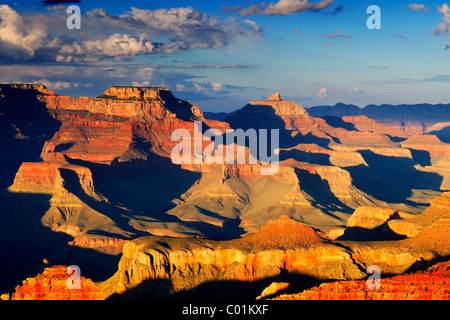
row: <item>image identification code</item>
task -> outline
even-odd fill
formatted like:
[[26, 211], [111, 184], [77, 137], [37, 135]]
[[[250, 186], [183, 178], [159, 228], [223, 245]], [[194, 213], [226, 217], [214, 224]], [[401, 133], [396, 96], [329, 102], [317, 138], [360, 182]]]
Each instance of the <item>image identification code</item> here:
[[268, 305], [250, 304], [245, 304], [241, 305], [237, 304], [235, 305], [231, 304], [226, 306], [226, 308], [219, 308], [215, 306], [195, 306], [191, 304], [182, 308], [182, 315], [208, 315], [211, 317], [218, 313], [225, 313], [229, 315], [263, 315], [267, 313], [269, 309]]

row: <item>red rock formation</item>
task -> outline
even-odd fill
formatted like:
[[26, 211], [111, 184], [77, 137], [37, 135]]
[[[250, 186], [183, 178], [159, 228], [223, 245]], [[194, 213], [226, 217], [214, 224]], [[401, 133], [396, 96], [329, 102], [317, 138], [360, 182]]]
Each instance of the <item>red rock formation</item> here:
[[105, 296], [99, 287], [96, 286], [90, 279], [80, 276], [79, 288], [77, 288], [77, 283], [73, 283], [73, 287], [69, 288], [68, 283], [69, 275], [67, 272], [68, 266], [55, 266], [46, 269], [35, 277], [26, 279], [21, 286], [17, 286], [14, 293], [8, 294], [4, 294], [0, 297], [5, 300], [104, 300]]
[[450, 155], [450, 145], [442, 142], [439, 138], [434, 135], [426, 134], [421, 135], [413, 135], [409, 137], [406, 141], [400, 143], [403, 148], [408, 148], [417, 150], [421, 150], [428, 151], [431, 157], [435, 157], [445, 155]]
[[53, 194], [56, 192], [63, 192], [67, 193], [64, 188], [64, 180], [61, 174], [61, 170], [71, 171], [78, 176], [80, 185], [87, 193], [93, 193], [93, 180], [91, 170], [85, 167], [65, 163], [51, 162], [42, 162], [30, 163], [26, 162], [22, 164], [17, 173], [13, 185], [8, 189], [13, 192], [28, 193], [46, 193]]
[[345, 281], [325, 283], [297, 294], [281, 295], [274, 300], [450, 300], [450, 263], [440, 263], [422, 272], [396, 276], [388, 278], [381, 278], [379, 289], [370, 289], [367, 285], [367, 281]]
[[265, 246], [273, 248], [283, 247], [288, 248], [302, 246], [300, 247], [305, 247], [320, 243], [324, 241], [313, 229], [286, 216], [282, 216], [275, 220], [270, 220], [267, 224], [263, 225], [259, 231], [240, 240], [245, 243], [249, 243], [255, 246]]
[[397, 137], [406, 138], [407, 134], [402, 130], [395, 128], [379, 123], [374, 120], [362, 115], [359, 116], [346, 116], [342, 117], [342, 121], [353, 124], [356, 130], [363, 132], [372, 132], [378, 134], [385, 135], [389, 135], [393, 137]]
[[[383, 223], [396, 233], [409, 236], [398, 250], [393, 243], [375, 250], [372, 244], [359, 245], [349, 244], [356, 251], [352, 253], [323, 241], [309, 225], [338, 229], [344, 227], [351, 208], [361, 206], [388, 205], [353, 186], [358, 177], [354, 172], [371, 172], [370, 161], [365, 161], [362, 150], [370, 150], [379, 156], [404, 158], [414, 164], [412, 149], [430, 152], [433, 165], [416, 166], [410, 170], [437, 170], [434, 161], [440, 161], [439, 172], [445, 172], [448, 146], [431, 136], [411, 137], [400, 145], [392, 136], [403, 137], [402, 133], [364, 117], [345, 117], [336, 125], [328, 120], [309, 116], [304, 108], [275, 94], [265, 100], [253, 101], [229, 118], [230, 123], [206, 120], [196, 105], [175, 98], [167, 88], [112, 87], [95, 99], [83, 97], [78, 99], [56, 95], [42, 86], [0, 86], [0, 94], [9, 104], [0, 104], [2, 115], [12, 111], [18, 90], [33, 90], [32, 103], [27, 110], [32, 116], [34, 108], [41, 108], [47, 116], [57, 119], [59, 129], [40, 138], [37, 148], [43, 162], [33, 158], [22, 164], [9, 191], [52, 195], [44, 207], [52, 206], [38, 220], [53, 231], [66, 233], [76, 237], [70, 244], [116, 254], [123, 245], [130, 262], [147, 256], [137, 244], [134, 249], [140, 257], [133, 256], [131, 249], [135, 243], [125, 245], [123, 238], [134, 238], [137, 234], [216, 237], [220, 228], [230, 238], [227, 227], [233, 224], [233, 237], [239, 237], [243, 230], [253, 232], [269, 220], [273, 219], [257, 233], [224, 246], [236, 245], [240, 250], [212, 252], [202, 245], [196, 246], [200, 254], [177, 250], [153, 256], [172, 261], [179, 271], [150, 272], [153, 277], [175, 277], [182, 288], [183, 276], [194, 274], [210, 279], [226, 275], [227, 279], [253, 280], [279, 272], [282, 268], [330, 278], [350, 278], [340, 266], [343, 259], [353, 278], [360, 275], [352, 259], [361, 263], [371, 259], [386, 262], [386, 270], [395, 271], [407, 269], [420, 258], [431, 260], [435, 257], [434, 246], [445, 254], [447, 243], [438, 233], [448, 233], [446, 221], [428, 213], [439, 208], [439, 198], [420, 219], [391, 219], [370, 209], [353, 227]], [[260, 164], [194, 165], [170, 166], [170, 153], [177, 142], [170, 139], [174, 129], [186, 129], [194, 137], [194, 120], [202, 121], [205, 127], [217, 128], [222, 132], [228, 128], [275, 128], [281, 131], [281, 154], [285, 154], [276, 175], [262, 177]], [[0, 115], [1, 125], [6, 124], [8, 136], [13, 138], [9, 146], [26, 141], [29, 134], [6, 116]], [[214, 255], [214, 262], [207, 262], [211, 277], [202, 273], [202, 255]], [[123, 280], [123, 286], [127, 287], [145, 278], [137, 271], [135, 280]], [[174, 175], [159, 175], [161, 167], [173, 169]], [[275, 219], [286, 214], [306, 223], [297, 223], [285, 218]], [[15, 158], [6, 147], [0, 157]], [[409, 244], [418, 250], [411, 253], [402, 252]], [[258, 258], [249, 254], [253, 247], [259, 247]], [[134, 265], [130, 265], [120, 273], [135, 272]], [[425, 203], [437, 192], [424, 193]], [[264, 247], [274, 246], [276, 250], [265, 252]], [[338, 267], [331, 271], [327, 263]], [[439, 212], [446, 209], [444, 200]], [[223, 245], [214, 242], [212, 249]], [[211, 142], [202, 141], [203, 148]], [[183, 267], [184, 262], [189, 261], [189, 267]], [[167, 266], [155, 264], [161, 270]], [[8, 98], [13, 89], [16, 94]]]
[[[286, 248], [286, 239], [266, 238], [267, 242], [240, 240], [218, 242], [196, 239], [185, 240], [178, 238], [143, 237], [126, 243], [117, 273], [111, 278], [105, 282], [105, 287], [108, 292], [125, 293], [134, 294], [132, 289], [138, 287], [143, 296], [156, 289], [174, 293], [191, 290], [211, 282], [223, 282], [226, 289], [226, 281], [250, 283], [272, 277], [280, 276], [282, 270], [324, 279], [360, 278], [364, 276], [351, 259], [350, 255], [344, 248], [319, 242], [315, 239], [299, 236], [297, 230], [297, 242], [300, 238], [303, 245], [306, 241], [313, 244], [307, 247], [297, 246]], [[166, 286], [152, 287], [152, 281], [163, 280]], [[290, 245], [295, 243], [296, 239], [287, 239]], [[211, 292], [209, 297], [216, 296], [217, 292]], [[281, 247], [270, 247], [281, 243]], [[301, 233], [309, 231], [302, 229]], [[342, 273], [344, 265], [345, 273]]]
[[290, 101], [284, 101], [279, 94], [273, 94], [266, 100], [255, 100], [250, 102], [245, 106], [227, 119], [227, 120], [233, 127], [246, 129], [249, 128], [276, 128], [290, 130], [296, 130], [310, 126], [315, 124], [315, 121], [323, 122], [323, 119], [310, 118], [307, 112], [302, 106]]
[[[61, 129], [51, 140], [47, 142], [42, 153], [42, 159], [50, 161], [55, 157], [54, 153], [62, 153], [72, 159], [77, 159], [85, 161], [110, 164], [114, 160], [125, 161], [133, 159], [147, 159], [151, 153], [170, 158], [170, 153], [176, 142], [170, 140], [173, 130], [180, 128], [188, 129], [193, 134], [194, 129], [192, 121], [196, 120], [201, 121], [205, 120], [207, 124], [228, 127], [220, 122], [208, 122], [198, 107], [188, 102], [176, 99], [167, 88], [112, 87], [95, 99], [83, 98], [76, 100], [69, 97], [44, 95], [40, 98], [50, 110], [55, 110], [55, 117], [63, 123]], [[148, 147], [142, 148], [142, 143]]]

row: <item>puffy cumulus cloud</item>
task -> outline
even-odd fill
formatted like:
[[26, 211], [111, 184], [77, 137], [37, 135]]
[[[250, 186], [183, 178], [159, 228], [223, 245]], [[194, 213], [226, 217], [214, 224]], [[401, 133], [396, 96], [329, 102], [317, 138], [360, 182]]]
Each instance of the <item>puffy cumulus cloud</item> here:
[[[228, 20], [222, 21], [208, 14], [194, 10], [192, 7], [182, 8], [147, 10], [133, 8], [128, 12], [118, 16], [112, 16], [102, 9], [95, 9], [87, 12], [87, 22], [83, 20], [86, 30], [99, 29], [104, 32], [124, 33], [133, 35], [136, 40], [129, 49], [137, 50], [135, 54], [164, 53], [169, 54], [183, 50], [219, 48], [227, 45], [234, 37], [258, 37], [263, 30], [255, 22], [251, 21], [240, 22]], [[152, 41], [151, 37], [166, 39], [166, 41]]]
[[149, 54], [154, 52], [155, 48], [152, 42], [144, 37], [136, 37], [125, 34], [115, 34], [105, 39], [95, 40], [90, 40], [79, 43], [75, 43], [70, 45], [63, 45], [55, 60], [68, 62], [75, 61], [96, 61], [111, 58], [118, 60], [124, 60], [133, 58], [139, 55]]
[[308, 0], [280, 0], [277, 2], [268, 3], [267, 7], [264, 2], [260, 5], [253, 4], [247, 8], [240, 9], [237, 14], [239, 16], [249, 16], [258, 14], [267, 15], [277, 15], [284, 16], [290, 14], [292, 15], [298, 13], [308, 11], [319, 11], [326, 8], [330, 7], [334, 2], [334, 0], [324, 0], [314, 3]]
[[204, 49], [225, 47], [234, 37], [259, 37], [262, 31], [261, 27], [251, 20], [240, 22], [231, 19], [222, 21], [208, 14], [197, 11], [192, 8], [180, 8], [149, 10], [145, 10], [134, 8], [120, 15], [111, 15], [104, 9], [93, 9], [82, 15], [82, 29], [76, 33], [67, 29], [66, 24], [67, 14], [60, 10], [49, 10], [47, 15], [21, 15], [7, 5], [0, 5], [0, 58], [10, 60], [25, 60], [71, 62], [76, 61], [92, 62], [105, 59], [126, 60], [137, 56], [158, 53], [170, 54], [179, 51], [200, 48]]
[[[436, 36], [438, 36], [445, 35], [449, 41], [450, 39], [450, 9], [447, 3], [442, 4], [444, 5], [438, 7], [438, 12], [442, 14], [442, 15], [441, 19], [445, 22], [440, 22], [437, 24], [437, 28], [433, 29], [430, 33]], [[450, 45], [447, 44], [444, 48], [444, 50], [445, 50], [449, 49]]]
[[438, 7], [438, 12], [442, 14], [443, 14], [442, 20], [443, 19], [446, 23], [450, 23], [450, 9], [446, 2], [442, 6]]
[[411, 10], [418, 11], [426, 11], [430, 9], [430, 8], [424, 5], [425, 4], [419, 4], [415, 3], [413, 4], [409, 4], [408, 6]]
[[438, 7], [438, 12], [444, 15], [440, 18], [446, 22], [442, 22], [438, 23], [437, 28], [432, 30], [431, 33], [436, 36], [439, 36], [443, 34], [446, 35], [450, 34], [450, 26], [447, 24], [450, 24], [450, 10], [449, 6], [445, 3], [443, 5]]
[[264, 14], [271, 15], [282, 15], [293, 14], [306, 11], [316, 10], [320, 10], [326, 8], [330, 6], [334, 3], [334, 0], [323, 0], [316, 3], [312, 3], [308, 0], [279, 0], [279, 3], [270, 3], [264, 11]]
[[320, 88], [316, 95], [318, 97], [316, 98], [322, 99], [326, 99], [328, 96], [328, 92], [326, 88]]
[[47, 89], [54, 90], [58, 90], [67, 89], [72, 87], [72, 85], [76, 86], [80, 85], [78, 83], [72, 84], [70, 82], [64, 81], [57, 81], [53, 82], [46, 79], [38, 79], [40, 80], [35, 80], [31, 83], [40, 84], [46, 85]]
[[47, 22], [43, 16], [38, 16], [34, 19], [28, 16], [22, 17], [17, 12], [7, 5], [0, 5], [0, 58], [8, 60], [28, 60], [33, 59], [41, 48], [47, 48], [53, 51], [57, 46], [58, 41], [50, 38], [51, 32], [50, 33], [51, 24]]

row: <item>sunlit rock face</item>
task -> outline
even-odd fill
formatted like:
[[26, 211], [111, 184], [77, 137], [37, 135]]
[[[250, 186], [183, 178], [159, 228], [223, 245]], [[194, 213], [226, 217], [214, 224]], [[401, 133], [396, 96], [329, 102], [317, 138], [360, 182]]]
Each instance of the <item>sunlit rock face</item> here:
[[[311, 281], [363, 279], [367, 265], [377, 264], [383, 273], [400, 274], [414, 268], [424, 268], [450, 253], [448, 238], [448, 194], [443, 192], [450, 186], [449, 145], [431, 133], [414, 135], [399, 128], [381, 124], [364, 115], [314, 117], [299, 104], [284, 99], [277, 92], [266, 99], [253, 101], [219, 121], [207, 119], [199, 108], [190, 102], [177, 99], [167, 88], [111, 87], [96, 98], [60, 96], [40, 85], [0, 85], [0, 201], [2, 208], [0, 219], [0, 246], [13, 258], [0, 262], [0, 266], [20, 281], [30, 276], [45, 257], [60, 259], [57, 264], [65, 264], [64, 258], [75, 257], [83, 264], [88, 276], [96, 269], [106, 295], [138, 296], [143, 292], [172, 297], [203, 290], [204, 286], [236, 283], [243, 286], [253, 283], [259, 296], [266, 281], [288, 283], [292, 275], [301, 274]], [[204, 133], [215, 128], [222, 136], [239, 129], [261, 131], [279, 130], [279, 147], [267, 150], [278, 154], [276, 174], [262, 175], [263, 163], [205, 163], [206, 155], [192, 154], [189, 163], [175, 164], [170, 155], [178, 142], [171, 137], [177, 128], [188, 134], [187, 142], [194, 148], [197, 136], [202, 151], [213, 142]], [[89, 265], [112, 261], [107, 273]], [[254, 151], [244, 142], [243, 153], [248, 157]], [[18, 270], [11, 260], [24, 267]]]
[[7, 293], [2, 295], [1, 298], [5, 300], [104, 300], [105, 296], [99, 287], [92, 282], [91, 280], [81, 276], [79, 278], [79, 282], [72, 281], [68, 278], [73, 275], [67, 272], [68, 268], [67, 266], [54, 266], [49, 268], [45, 268], [43, 272], [34, 277], [24, 280], [22, 285], [16, 287], [14, 292], [9, 294]]
[[368, 286], [367, 281], [352, 281], [325, 283], [317, 287], [312, 288], [296, 294], [280, 294], [275, 300], [450, 300], [450, 264], [447, 262], [438, 264], [424, 271], [420, 272], [386, 278], [381, 278], [379, 282], [379, 287], [375, 287], [375, 282], [370, 280]]

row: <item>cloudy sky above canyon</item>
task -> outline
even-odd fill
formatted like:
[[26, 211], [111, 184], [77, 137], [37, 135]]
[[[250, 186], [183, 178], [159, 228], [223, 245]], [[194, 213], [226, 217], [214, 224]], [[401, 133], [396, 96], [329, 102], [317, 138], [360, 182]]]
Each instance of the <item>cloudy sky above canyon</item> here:
[[[170, 88], [178, 98], [191, 100], [205, 111], [232, 111], [255, 99], [266, 98], [274, 92], [280, 92], [283, 97], [307, 107], [318, 105], [329, 105], [341, 102], [359, 105], [390, 103], [450, 103], [450, 9], [447, 3], [434, 1], [406, 1], [300, 0], [248, 1], [241, 0], [219, 1], [175, 1], [169, 0], [95, 1], [30, 0], [0, 2], [0, 82], [42, 83], [59, 94], [95, 97], [112, 85], [162, 86]], [[81, 30], [69, 30], [65, 24], [69, 15], [66, 11], [69, 4], [77, 4], [81, 9]], [[371, 3], [381, 7], [381, 30], [369, 30], [365, 24], [370, 15], [365, 12]]]

